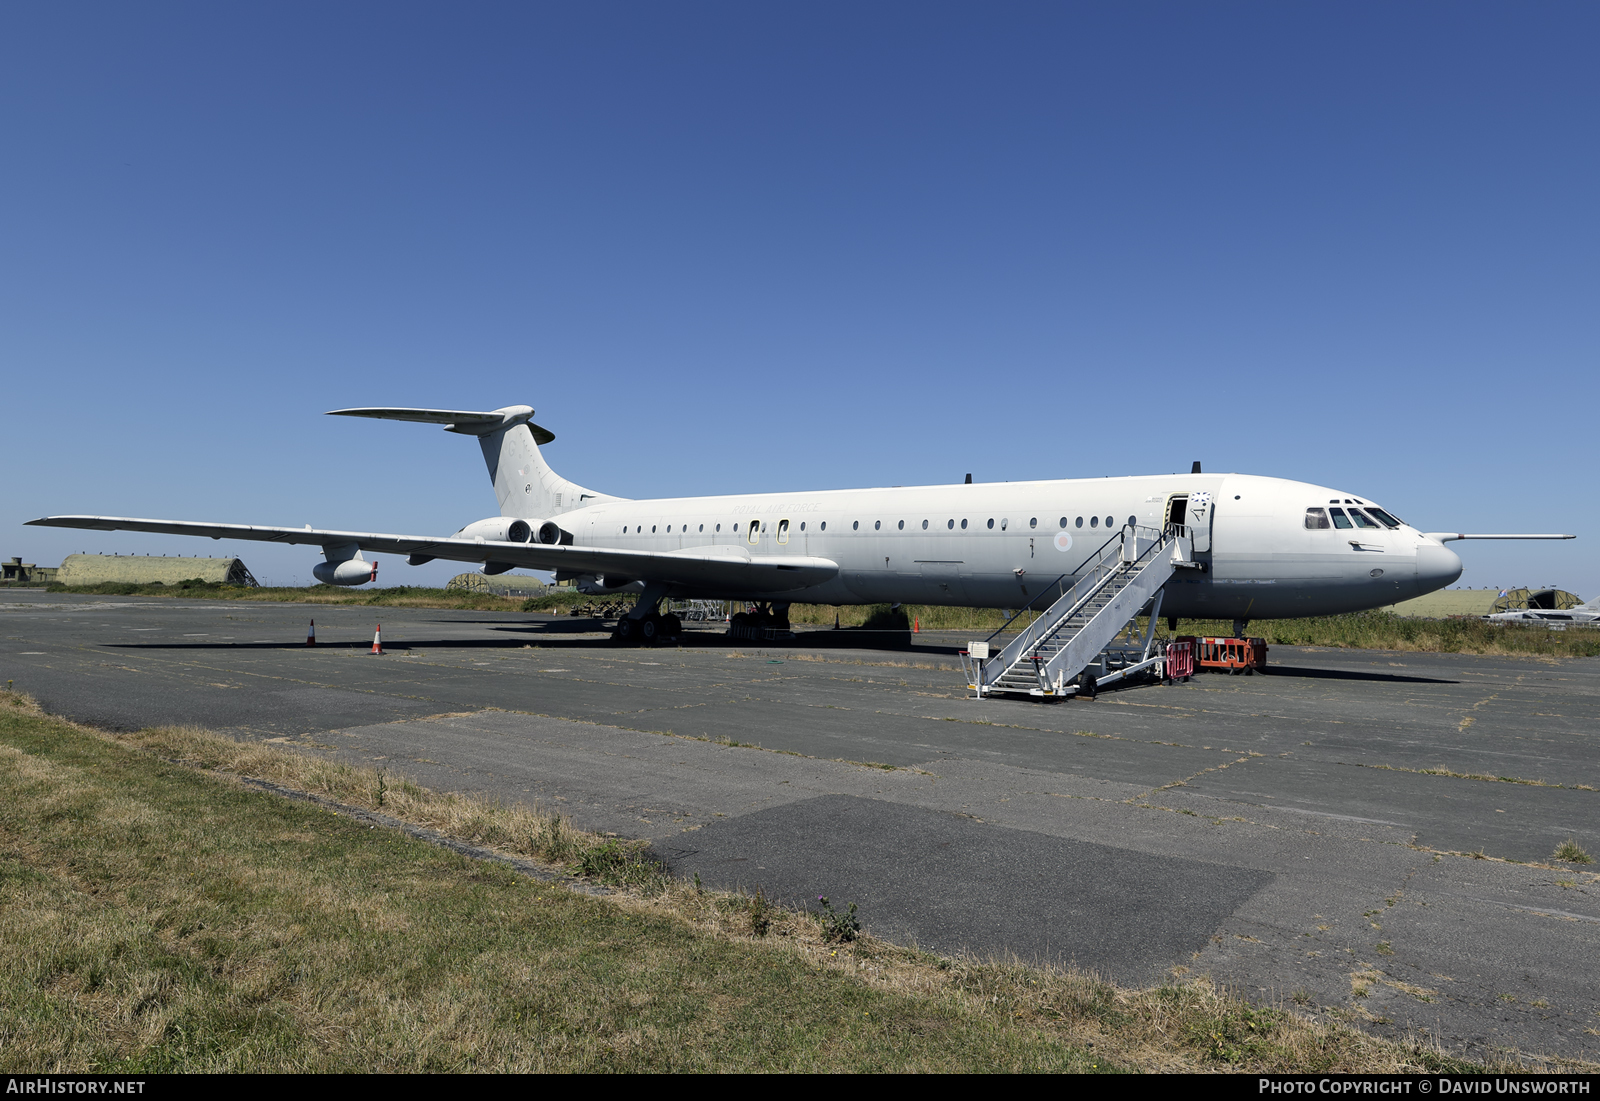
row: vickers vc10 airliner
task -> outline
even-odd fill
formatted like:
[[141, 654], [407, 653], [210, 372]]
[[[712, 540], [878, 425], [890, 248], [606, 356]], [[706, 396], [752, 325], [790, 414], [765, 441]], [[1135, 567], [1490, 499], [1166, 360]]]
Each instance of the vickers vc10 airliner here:
[[325, 584], [360, 585], [376, 578], [377, 567], [362, 552], [401, 553], [415, 566], [436, 559], [480, 563], [489, 575], [517, 568], [549, 570], [591, 592], [638, 591], [639, 601], [619, 627], [619, 636], [651, 638], [664, 631], [659, 601], [671, 597], [753, 601], [770, 621], [785, 622], [790, 602], [830, 604], [910, 603], [1017, 608], [1069, 588], [1116, 532], [1183, 529], [1189, 562], [1166, 583], [1160, 611], [1166, 617], [1233, 619], [1239, 635], [1249, 620], [1336, 614], [1387, 605], [1447, 586], [1462, 574], [1461, 560], [1444, 543], [1466, 539], [1568, 539], [1571, 535], [1483, 535], [1419, 531], [1364, 496], [1297, 481], [1243, 474], [1189, 474], [631, 500], [589, 490], [554, 473], [539, 450], [555, 436], [532, 422], [531, 407], [513, 406], [486, 412], [399, 408], [348, 408], [328, 414], [432, 423], [479, 440], [501, 511], [445, 537], [79, 515], [50, 516], [29, 522], [36, 525], [204, 536], [320, 546], [325, 559], [312, 572]]

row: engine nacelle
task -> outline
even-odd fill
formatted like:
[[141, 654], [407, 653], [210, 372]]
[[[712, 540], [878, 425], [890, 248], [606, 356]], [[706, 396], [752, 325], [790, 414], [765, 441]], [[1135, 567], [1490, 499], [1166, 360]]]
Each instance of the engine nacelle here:
[[528, 520], [506, 517], [495, 517], [478, 521], [466, 526], [456, 533], [455, 538], [505, 542], [526, 543], [533, 538], [534, 526]]
[[364, 561], [358, 558], [341, 561], [325, 561], [314, 566], [313, 575], [318, 581], [328, 584], [346, 586], [361, 585], [376, 579], [378, 563]]
[[456, 538], [523, 543], [535, 542], [552, 545], [570, 542], [570, 538], [553, 520], [523, 519], [496, 517], [478, 521], [468, 525], [456, 533]]

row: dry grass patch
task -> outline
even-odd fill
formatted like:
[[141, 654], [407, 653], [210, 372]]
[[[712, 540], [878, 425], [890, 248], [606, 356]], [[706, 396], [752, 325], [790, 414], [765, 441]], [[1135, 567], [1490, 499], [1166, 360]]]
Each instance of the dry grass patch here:
[[1568, 838], [1555, 848], [1551, 858], [1560, 861], [1587, 865], [1593, 863], [1593, 858], [1572, 839]]
[[[15, 1071], [439, 1070], [876, 1071], [1184, 1069], [1394, 1071], [1473, 1069], [1423, 1045], [1400, 1045], [1274, 1007], [1254, 1006], [1201, 980], [1146, 990], [1122, 990], [1081, 973], [943, 959], [876, 940], [754, 897], [706, 891], [669, 879], [630, 843], [574, 831], [562, 817], [429, 791], [402, 777], [179, 727], [113, 737], [44, 716], [25, 696], [0, 694], [0, 939], [0, 1069]], [[593, 897], [305, 803], [267, 796], [236, 782], [250, 775], [623, 885], [610, 899]]]

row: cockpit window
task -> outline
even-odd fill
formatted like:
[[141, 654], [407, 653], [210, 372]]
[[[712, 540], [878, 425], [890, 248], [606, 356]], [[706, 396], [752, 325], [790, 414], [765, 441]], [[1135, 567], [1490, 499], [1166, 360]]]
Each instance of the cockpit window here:
[[1340, 508], [1335, 507], [1329, 509], [1334, 526], [1339, 529], [1348, 529], [1354, 527], [1350, 520], [1345, 514], [1344, 510]]
[[1376, 507], [1368, 506], [1367, 511], [1370, 515], [1376, 518], [1387, 526], [1396, 529], [1401, 526], [1401, 522], [1385, 511]]
[[1328, 529], [1330, 525], [1326, 511], [1321, 508], [1307, 508], [1304, 524], [1305, 528], [1313, 530]]
[[1355, 521], [1358, 527], [1381, 530], [1379, 525], [1368, 517], [1360, 510], [1352, 507], [1349, 511], [1351, 516]]

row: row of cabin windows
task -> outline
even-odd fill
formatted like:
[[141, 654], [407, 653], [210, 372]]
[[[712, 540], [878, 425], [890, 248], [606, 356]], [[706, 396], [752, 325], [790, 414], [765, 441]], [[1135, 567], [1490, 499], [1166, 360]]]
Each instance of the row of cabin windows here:
[[[1362, 508], [1350, 507], [1350, 501], [1344, 501], [1345, 507], [1330, 507], [1326, 509], [1315, 507], [1306, 509], [1304, 524], [1306, 529], [1319, 530], [1332, 528], [1345, 529], [1353, 528], [1382, 530], [1386, 527], [1392, 530], [1398, 530], [1402, 522], [1383, 510], [1366, 504]], [[1339, 501], [1331, 501], [1330, 506], [1338, 505]]]
[[[758, 535], [762, 528], [762, 521], [756, 520], [749, 522], [748, 531], [751, 537]], [[789, 530], [790, 520], [778, 520], [778, 529], [780, 536], [786, 536]], [[1096, 529], [1101, 525], [1101, 517], [1089, 517], [1089, 526]], [[1103, 520], [1107, 530], [1115, 524], [1115, 517], [1107, 515]], [[1000, 531], [1008, 530], [1009, 518], [1002, 518], [998, 522]], [[955, 530], [958, 521], [952, 518], [947, 520], [947, 530]], [[1039, 526], [1037, 516], [1029, 519], [1029, 529], [1035, 529]], [[964, 518], [959, 520], [959, 526], [963, 531], [969, 528], [969, 520]], [[1068, 517], [1062, 516], [1059, 520], [1059, 528], [1068, 528]], [[1075, 520], [1075, 527], [1082, 528], [1085, 522], [1084, 517], [1078, 516]], [[996, 528], [996, 520], [991, 518], [986, 521], [986, 527], [991, 530]], [[681, 524], [677, 530], [681, 533], [688, 533], [689, 524]], [[1130, 527], [1138, 522], [1136, 516], [1129, 516], [1127, 522]], [[873, 521], [873, 530], [881, 530], [883, 521]], [[925, 519], [920, 523], [923, 530], [929, 530], [930, 521]], [[860, 530], [861, 521], [853, 521], [851, 530]], [[731, 526], [734, 533], [741, 531], [739, 523], [735, 521]], [[644, 525], [634, 525], [633, 533], [642, 533]], [[697, 533], [705, 533], [706, 525], [702, 523], [697, 526]], [[906, 522], [901, 520], [897, 522], [897, 530], [904, 530]], [[828, 523], [824, 521], [818, 524], [819, 531], [825, 531]], [[714, 524], [714, 534], [722, 531], [722, 524]], [[668, 524], [665, 533], [674, 534], [674, 526]], [[799, 524], [799, 531], [806, 532], [806, 521]], [[629, 525], [623, 525], [622, 534], [629, 534]], [[658, 525], [651, 525], [651, 534], [657, 533]]]

